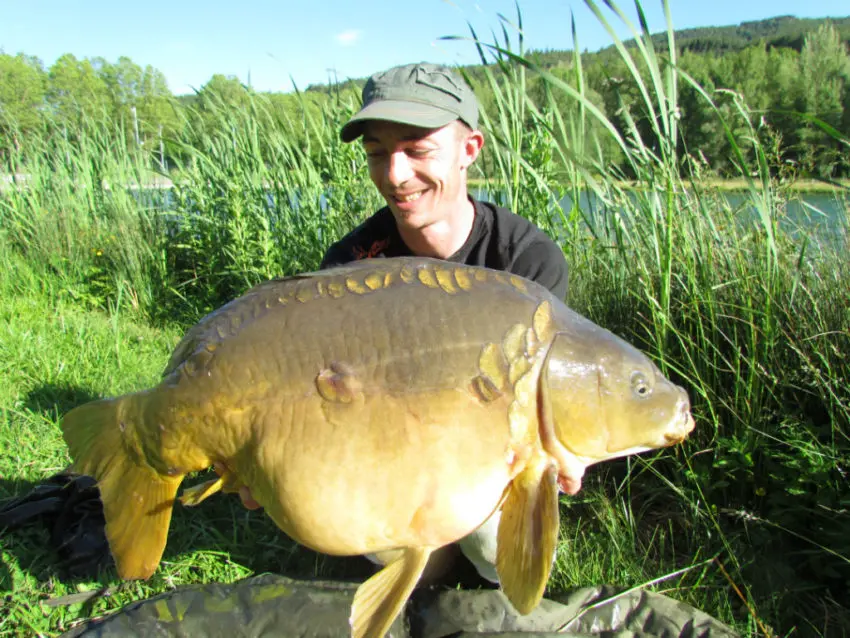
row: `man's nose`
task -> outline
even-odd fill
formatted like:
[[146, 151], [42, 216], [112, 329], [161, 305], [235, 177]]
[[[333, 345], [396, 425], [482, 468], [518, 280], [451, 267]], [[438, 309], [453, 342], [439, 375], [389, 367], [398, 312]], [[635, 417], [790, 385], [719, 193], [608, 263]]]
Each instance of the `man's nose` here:
[[390, 154], [387, 167], [388, 174], [387, 176], [390, 183], [396, 186], [400, 185], [412, 177], [413, 173], [409, 159], [405, 152], [399, 151]]

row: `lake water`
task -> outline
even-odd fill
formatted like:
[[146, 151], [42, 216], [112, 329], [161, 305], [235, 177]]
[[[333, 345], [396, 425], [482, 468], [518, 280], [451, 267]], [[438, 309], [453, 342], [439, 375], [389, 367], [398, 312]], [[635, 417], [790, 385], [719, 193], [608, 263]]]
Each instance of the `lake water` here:
[[[779, 223], [786, 229], [795, 234], [803, 229], [820, 237], [845, 237], [850, 223], [850, 195], [845, 195], [830, 193], [800, 193], [788, 201], [785, 206], [785, 214]], [[749, 193], [731, 191], [723, 194], [736, 217], [742, 224], [758, 219], [758, 211]], [[578, 205], [590, 223], [598, 223], [605, 214], [612, 212], [606, 203], [590, 192], [583, 192]], [[472, 191], [474, 196], [491, 201], [496, 201], [489, 192], [479, 189]], [[564, 211], [571, 211], [574, 202], [570, 196], [566, 196], [559, 202]]]
[[[803, 230], [807, 235], [827, 240], [837, 241], [846, 240], [850, 223], [850, 195], [845, 196], [829, 193], [807, 193], [793, 196], [786, 204], [785, 213], [779, 223], [794, 236]], [[749, 194], [745, 192], [730, 192], [723, 194], [737, 219], [742, 225], [758, 219], [758, 212]], [[612, 212], [606, 203], [590, 192], [583, 192], [579, 204], [585, 218], [598, 229], [602, 225], [604, 218]], [[138, 196], [143, 205], [166, 212], [172, 209], [173, 199], [168, 189], [141, 190]], [[288, 209], [299, 204], [295, 195], [279, 209], [273, 195], [269, 194], [267, 205], [272, 216], [286, 215]], [[482, 189], [471, 189], [472, 195], [477, 198], [500, 203], [499, 192], [494, 195]], [[559, 202], [565, 211], [572, 210], [572, 199], [568, 195]], [[322, 200], [320, 207], [326, 205]]]

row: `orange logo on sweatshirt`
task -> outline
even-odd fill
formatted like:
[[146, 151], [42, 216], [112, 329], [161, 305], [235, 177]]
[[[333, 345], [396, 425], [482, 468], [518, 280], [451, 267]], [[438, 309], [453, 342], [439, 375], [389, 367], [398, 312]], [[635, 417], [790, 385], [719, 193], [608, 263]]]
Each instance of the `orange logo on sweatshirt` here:
[[352, 251], [354, 258], [358, 260], [376, 257], [378, 255], [390, 244], [389, 239], [385, 239], [383, 240], [376, 240], [369, 249], [365, 249], [359, 246], [355, 246]]

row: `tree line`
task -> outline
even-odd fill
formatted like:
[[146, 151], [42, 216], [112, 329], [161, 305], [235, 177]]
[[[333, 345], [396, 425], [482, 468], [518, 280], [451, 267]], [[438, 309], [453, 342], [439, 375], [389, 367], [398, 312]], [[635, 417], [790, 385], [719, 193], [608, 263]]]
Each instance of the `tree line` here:
[[[848, 177], [850, 168], [850, 19], [799, 20], [794, 18], [777, 18], [735, 27], [691, 29], [675, 33], [676, 67], [680, 70], [676, 104], [682, 151], [698, 159], [719, 176], [735, 174], [735, 154], [722, 124], [730, 125], [736, 137], [749, 128], [744, 121], [756, 121], [764, 145], [774, 150], [774, 164], [798, 175], [822, 178]], [[644, 87], [639, 87], [621, 54], [612, 46], [592, 54], [577, 55], [572, 51], [531, 52], [528, 56], [536, 65], [569, 85], [576, 87], [576, 66], [579, 56], [585, 94], [626, 139], [638, 133], [643, 143], [652, 145], [652, 121], [643, 104], [641, 89], [652, 92], [652, 81], [631, 41], [623, 44], [632, 53]], [[493, 96], [487, 89], [482, 66], [467, 70], [486, 106], [492, 105]], [[600, 143], [606, 162], [620, 163], [615, 144], [602, 136]], [[561, 93], [555, 99], [560, 113], [576, 112], [578, 103]], [[670, 61], [665, 34], [651, 37], [660, 59]], [[528, 92], [544, 105], [542, 82], [531, 78]]]
[[[809, 20], [782, 17], [730, 27], [676, 31], [677, 67], [712, 98], [713, 105], [684, 76], [679, 80], [677, 115], [683, 149], [721, 177], [733, 170], [734, 156], [718, 113], [733, 127], [745, 117], [755, 119], [770, 148], [775, 149], [776, 164], [802, 174], [825, 178], [850, 176], [847, 142], [850, 133], [850, 18]], [[113, 62], [101, 58], [81, 59], [66, 53], [49, 66], [30, 54], [0, 54], [0, 153], [25, 146], [27, 136], [49, 134], [71, 137], [93, 122], [109, 122], [126, 143], [167, 155], [179, 153], [178, 139], [185, 144], [216, 121], [215, 113], [222, 108], [240, 108], [262, 96], [271, 118], [290, 127], [293, 137], [306, 136], [307, 121], [320, 122], [322, 110], [343, 97], [353, 109], [365, 78], [347, 80], [343, 83], [308, 86], [304, 91], [259, 94], [234, 77], [216, 74], [194, 94], [174, 96], [161, 72], [150, 66], [143, 67], [124, 56]], [[653, 124], [640, 99], [641, 88], [628, 71], [623, 57], [612, 47], [579, 56], [574, 51], [534, 51], [526, 56], [538, 66], [569, 85], [577, 85], [576, 64], [581, 63], [583, 94], [612, 122], [623, 137], [639, 135], [650, 141]], [[540, 79], [531, 74], [527, 86], [528, 95], [539, 102], [541, 111], [575, 112], [577, 103], [562, 93], [552, 97]], [[485, 109], [493, 109], [495, 97], [485, 76], [495, 63], [464, 67]], [[586, 129], [607, 164], [620, 162], [616, 147], [593, 124]], [[654, 37], [660, 56], [665, 56], [666, 42]], [[647, 75], [644, 86], [652, 86]]]

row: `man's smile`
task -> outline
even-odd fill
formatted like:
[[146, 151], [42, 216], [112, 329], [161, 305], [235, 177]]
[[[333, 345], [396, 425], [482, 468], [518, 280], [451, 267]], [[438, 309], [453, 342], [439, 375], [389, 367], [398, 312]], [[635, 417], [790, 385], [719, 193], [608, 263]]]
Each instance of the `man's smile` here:
[[391, 195], [392, 198], [398, 202], [405, 203], [413, 201], [417, 199], [422, 195], [424, 191], [418, 191], [412, 193], [406, 194], [396, 193]]

